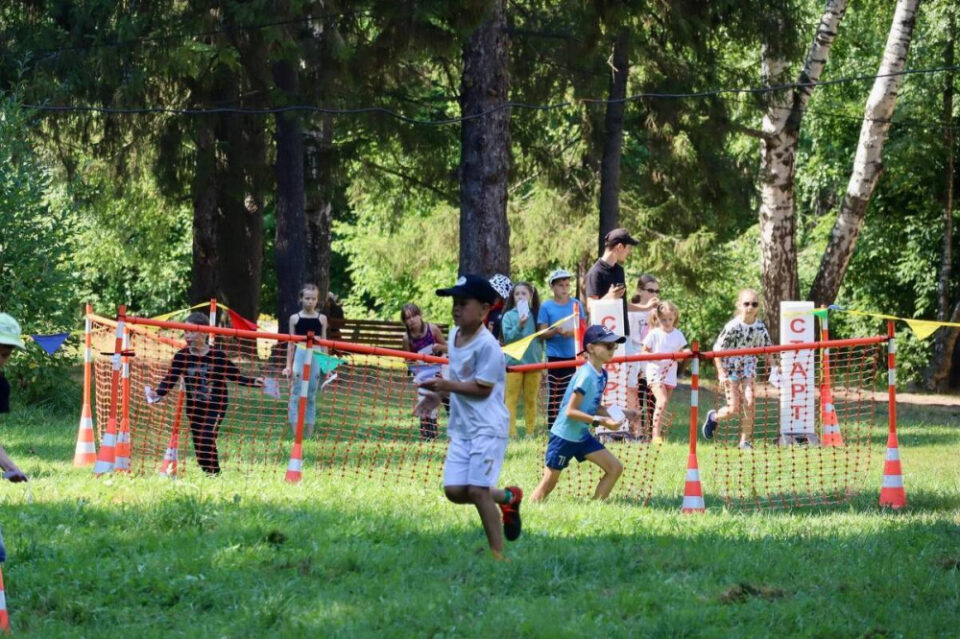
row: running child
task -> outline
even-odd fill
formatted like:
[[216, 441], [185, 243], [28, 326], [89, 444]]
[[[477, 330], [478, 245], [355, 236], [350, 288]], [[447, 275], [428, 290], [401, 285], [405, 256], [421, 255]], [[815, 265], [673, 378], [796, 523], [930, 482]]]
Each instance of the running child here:
[[[585, 459], [601, 467], [604, 472], [595, 490], [594, 499], [606, 500], [624, 470], [621, 463], [588, 429], [602, 426], [612, 429], [618, 428], [621, 422], [611, 417], [606, 407], [601, 405], [602, 395], [607, 383], [607, 373], [604, 367], [614, 356], [617, 344], [625, 343], [626, 337], [617, 335], [601, 325], [592, 325], [584, 332], [582, 353], [586, 354], [587, 362], [576, 370], [565, 391], [557, 418], [550, 430], [543, 477], [531, 497], [532, 502], [544, 500], [554, 489], [562, 472], [573, 458], [582, 463]], [[625, 410], [626, 417], [636, 418], [636, 410]]]
[[503, 536], [512, 541], [521, 535], [520, 505], [523, 493], [519, 487], [496, 488], [508, 441], [509, 414], [504, 404], [505, 359], [498, 342], [481, 323], [498, 295], [488, 280], [476, 275], [460, 276], [453, 287], [437, 290], [437, 296], [453, 297], [452, 312], [455, 326], [450, 332], [448, 344], [449, 358], [449, 379], [436, 378], [421, 382], [420, 387], [435, 393], [450, 395], [450, 412], [448, 424], [449, 445], [444, 468], [444, 488], [447, 499], [456, 504], [473, 504], [478, 511], [493, 558], [503, 560]]
[[[503, 337], [504, 344], [510, 344], [536, 333], [536, 320], [540, 306], [539, 296], [534, 286], [527, 282], [518, 282], [514, 287], [506, 305], [506, 311], [502, 317]], [[510, 415], [510, 437], [516, 436], [517, 405], [522, 395], [523, 407], [527, 436], [531, 435], [538, 418], [539, 391], [542, 378], [542, 370], [506, 373], [506, 402]], [[520, 360], [507, 356], [507, 366], [539, 363], [543, 361], [543, 344], [541, 339], [533, 339]]]
[[[722, 409], [709, 411], [701, 428], [704, 439], [712, 439], [719, 424], [737, 415], [741, 415], [739, 445], [740, 449], [753, 449], [752, 441], [755, 419], [755, 383], [758, 359], [756, 355], [744, 355], [718, 359], [718, 380], [724, 388], [726, 404]], [[726, 324], [713, 346], [714, 351], [753, 348], [770, 346], [773, 342], [765, 325], [758, 317], [760, 308], [758, 293], [751, 289], [744, 289], [739, 292], [735, 317]], [[773, 371], [775, 361], [772, 353], [765, 356], [768, 370]]]
[[[422, 310], [415, 304], [409, 303], [402, 306], [400, 317], [405, 326], [406, 330], [402, 338], [402, 346], [403, 350], [425, 355], [441, 355], [447, 351], [447, 345], [439, 326], [425, 321], [422, 316]], [[437, 439], [438, 434], [438, 427], [436, 415], [436, 410], [420, 416], [420, 434], [422, 439], [427, 440]]]
[[[650, 330], [643, 343], [642, 353], [674, 353], [679, 352], [690, 353], [685, 336], [677, 327], [679, 319], [679, 308], [671, 301], [661, 301], [651, 312], [649, 318]], [[656, 404], [652, 420], [651, 443], [659, 443], [663, 441], [662, 432], [662, 424], [669, 400], [677, 384], [678, 360], [670, 359], [645, 362], [645, 377], [655, 399]]]
[[[299, 295], [301, 310], [289, 317], [289, 335], [306, 336], [311, 331], [317, 339], [326, 339], [328, 323], [326, 316], [318, 311], [319, 297], [319, 287], [311, 283], [306, 283], [301, 289]], [[295, 342], [288, 342], [286, 364], [282, 374], [286, 377], [292, 377], [291, 390], [288, 408], [288, 420], [290, 424], [292, 436], [296, 437], [296, 431], [300, 393], [300, 384], [307, 351]], [[316, 418], [316, 397], [322, 373], [316, 362], [311, 362], [304, 427], [304, 435], [308, 438], [313, 437]], [[325, 348], [314, 347], [322, 352], [326, 352]]]
[[[2, 373], [3, 368], [15, 348], [25, 350], [24, 342], [21, 337], [21, 330], [17, 321], [11, 316], [5, 313], [0, 313], [0, 413], [9, 413], [10, 385]], [[3, 472], [3, 478], [13, 482], [22, 482], [27, 481], [27, 477], [9, 456], [1, 444], [0, 446], [0, 468]], [[0, 563], [4, 562], [6, 558], [5, 548], [2, 533], [0, 531]]]
[[[245, 377], [223, 351], [211, 347], [208, 343], [206, 333], [187, 329], [183, 335], [188, 345], [176, 353], [167, 372], [155, 390], [147, 387], [148, 402], [155, 403], [165, 396], [183, 378], [186, 400], [185, 405], [198, 464], [207, 475], [220, 475], [220, 467], [216, 442], [220, 425], [227, 411], [229, 400], [226, 382], [231, 381], [248, 387], [263, 387], [263, 378]], [[208, 315], [195, 311], [186, 318], [185, 323], [206, 326], [208, 322]]]

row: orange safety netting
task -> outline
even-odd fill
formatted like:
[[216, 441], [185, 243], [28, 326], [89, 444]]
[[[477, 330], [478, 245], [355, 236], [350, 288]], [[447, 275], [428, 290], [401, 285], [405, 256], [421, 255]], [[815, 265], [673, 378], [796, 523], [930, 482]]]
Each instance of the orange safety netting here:
[[[300, 399], [300, 383], [282, 376], [289, 336], [192, 326], [206, 339], [212, 335], [215, 358], [210, 361], [187, 361], [160, 386], [184, 345], [184, 325], [127, 317], [127, 345], [120, 350], [129, 378], [121, 372], [116, 415], [119, 429], [129, 426], [129, 470], [139, 474], [197, 475], [200, 471], [275, 476], [290, 471]], [[803, 356], [813, 374], [800, 406], [782, 407], [784, 391], [770, 386], [764, 356], [758, 357], [754, 424], [748, 438], [752, 448], [740, 449], [741, 436], [750, 419], [742, 412], [721, 421], [713, 442], [700, 444], [705, 490], [732, 505], [770, 507], [832, 503], [845, 500], [860, 489], [869, 466], [874, 406], [872, 395], [883, 337], [839, 342], [824, 357], [824, 342], [803, 351], [768, 349], [782, 365]], [[440, 359], [337, 342], [321, 342], [331, 354], [314, 358], [314, 366], [336, 368], [315, 373], [316, 401], [308, 405], [303, 425], [302, 472], [437, 484], [441, 479], [446, 446], [446, 408], [439, 407], [431, 418], [413, 416], [418, 397], [414, 376], [425, 366], [440, 365]], [[631, 356], [611, 364], [606, 402], [639, 410], [642, 416], [621, 429], [597, 435], [625, 467], [613, 495], [644, 503], [656, 492], [675, 492], [683, 475], [690, 429], [691, 393], [682, 382], [661, 418], [660, 438], [653, 437], [654, 405], [648, 389], [632, 375], [617, 375], [617, 368], [641, 365], [657, 356]], [[539, 419], [525, 430], [540, 443], [508, 448], [508, 464], [522, 452], [524, 472], [540, 478], [550, 416], [554, 414], [570, 373], [546, 366], [540, 384]], [[92, 315], [97, 426], [102, 435], [109, 418], [116, 323]], [[591, 496], [602, 471], [593, 464], [573, 464], [566, 471], [555, 492]], [[700, 417], [726, 403], [714, 382], [705, 380], [700, 395]], [[711, 377], [712, 362], [729, 352], [704, 353], [701, 371]], [[197, 388], [197, 369], [205, 367], [207, 378], [217, 378], [206, 388]], [[168, 391], [158, 402], [148, 401], [147, 387]], [[690, 370], [690, 355], [675, 355], [682, 369]], [[786, 410], [792, 411], [792, 426], [786, 428]], [[118, 455], [122, 450], [123, 435], [118, 435]]]

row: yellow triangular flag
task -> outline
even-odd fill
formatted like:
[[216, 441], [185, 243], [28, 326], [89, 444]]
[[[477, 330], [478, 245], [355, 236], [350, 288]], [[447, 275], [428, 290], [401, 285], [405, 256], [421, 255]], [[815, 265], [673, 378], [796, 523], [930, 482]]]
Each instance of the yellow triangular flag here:
[[575, 317], [572, 313], [571, 315], [561, 319], [544, 329], [522, 339], [502, 347], [504, 354], [516, 360], [521, 360], [532, 341], [546, 332], [566, 322]]
[[925, 339], [931, 336], [939, 327], [944, 325], [944, 323], [940, 322], [924, 320], [906, 319], [906, 322], [918, 339]]

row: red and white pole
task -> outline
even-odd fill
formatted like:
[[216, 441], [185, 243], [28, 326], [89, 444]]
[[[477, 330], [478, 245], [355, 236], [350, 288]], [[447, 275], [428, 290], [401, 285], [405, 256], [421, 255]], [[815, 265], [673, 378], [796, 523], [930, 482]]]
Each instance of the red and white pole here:
[[107, 427], [103, 434], [100, 449], [94, 469], [94, 473], [98, 477], [113, 470], [116, 460], [117, 424], [118, 405], [120, 390], [121, 362], [125, 329], [125, 317], [126, 307], [122, 304], [118, 309], [114, 352], [112, 360], [112, 373], [110, 391], [110, 402]]
[[879, 501], [879, 505], [897, 509], [906, 506], [906, 501], [897, 435], [896, 394], [896, 368], [895, 364], [896, 344], [893, 320], [888, 322], [888, 419], [889, 427], [883, 479]]
[[121, 375], [122, 384], [121, 389], [121, 413], [117, 435], [115, 464], [114, 471], [131, 473], [130, 405], [131, 401], [130, 362], [128, 354], [130, 346], [130, 332], [125, 328], [123, 337]]
[[85, 312], [85, 335], [83, 381], [83, 394], [81, 414], [73, 464], [76, 467], [84, 467], [94, 465], [96, 461], [96, 451], [91, 402], [92, 370], [93, 363], [92, 350], [92, 304], [87, 302]]
[[705, 506], [696, 453], [698, 433], [699, 385], [699, 368], [700, 362], [698, 342], [692, 342], [693, 357], [691, 363], [690, 423], [689, 430], [689, 449], [685, 480], [685, 487], [681, 512], [686, 514], [705, 513]]
[[288, 483], [299, 483], [302, 478], [302, 464], [303, 460], [302, 443], [304, 426], [311, 373], [311, 369], [314, 364], [313, 360], [314, 346], [314, 335], [312, 331], [307, 334], [306, 352], [303, 366], [301, 370], [298, 409], [294, 444], [285, 478]]
[[[208, 325], [212, 328], [216, 326], [217, 302], [216, 298], [211, 298], [210, 303], [210, 308], [208, 321]], [[208, 337], [208, 343], [211, 347], [214, 345], [215, 337], [214, 333], [212, 330]]]

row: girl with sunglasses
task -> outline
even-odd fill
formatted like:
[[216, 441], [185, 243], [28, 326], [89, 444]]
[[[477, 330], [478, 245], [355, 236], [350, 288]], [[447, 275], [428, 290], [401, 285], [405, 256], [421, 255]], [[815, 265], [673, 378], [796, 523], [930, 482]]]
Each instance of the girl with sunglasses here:
[[[718, 380], [724, 389], [726, 404], [722, 409], [709, 411], [702, 427], [702, 433], [705, 439], [712, 439], [719, 422], [741, 415], [739, 449], [751, 449], [756, 407], [755, 402], [755, 380], [757, 376], [757, 355], [752, 355], [726, 357], [717, 359]], [[735, 317], [728, 322], [713, 345], [714, 351], [763, 347], [770, 346], [772, 341], [766, 326], [758, 317], [760, 305], [758, 295], [753, 289], [744, 289], [739, 292]], [[773, 355], [766, 355], [767, 369], [772, 371], [774, 364]]]

